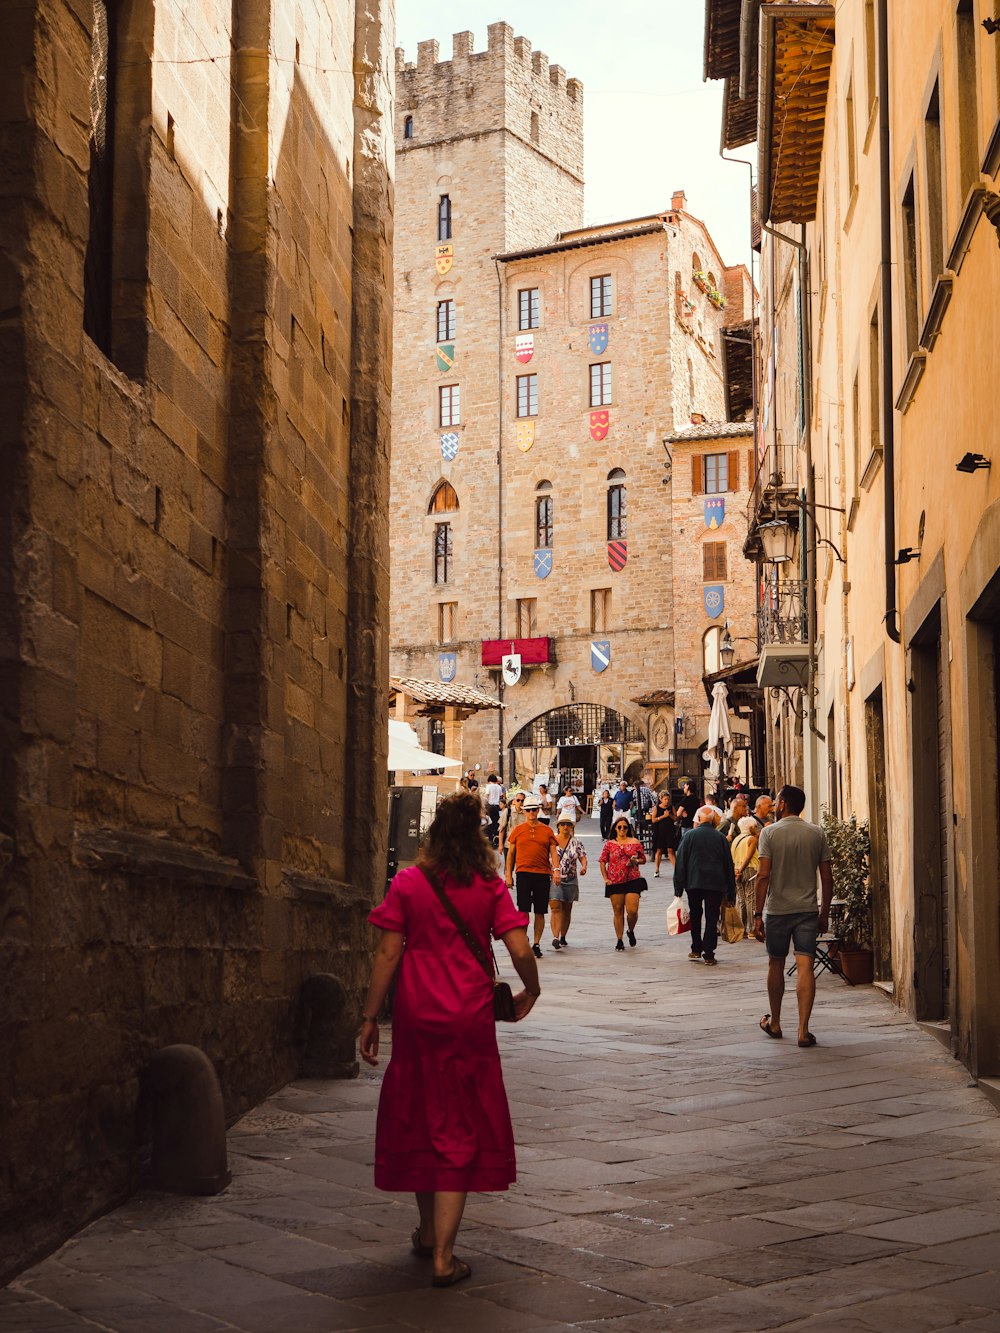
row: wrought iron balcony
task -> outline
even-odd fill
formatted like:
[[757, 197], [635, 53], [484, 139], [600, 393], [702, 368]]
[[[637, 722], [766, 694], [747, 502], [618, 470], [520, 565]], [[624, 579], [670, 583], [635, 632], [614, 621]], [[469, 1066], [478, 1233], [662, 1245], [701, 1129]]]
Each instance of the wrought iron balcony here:
[[760, 644], [805, 644], [807, 640], [807, 619], [806, 582], [798, 580], [785, 580], [765, 590], [765, 604], [758, 609], [758, 633]]

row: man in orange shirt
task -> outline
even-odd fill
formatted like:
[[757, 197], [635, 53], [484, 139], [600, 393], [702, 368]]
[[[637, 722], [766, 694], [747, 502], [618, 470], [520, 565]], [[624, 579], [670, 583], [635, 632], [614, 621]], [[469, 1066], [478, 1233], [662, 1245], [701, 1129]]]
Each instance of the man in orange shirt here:
[[559, 879], [558, 841], [550, 826], [539, 822], [540, 799], [532, 793], [524, 802], [525, 822], [514, 828], [507, 839], [506, 882], [509, 888], [513, 886], [516, 872], [516, 900], [519, 911], [534, 914], [534, 956], [542, 957], [540, 942], [544, 932], [551, 883]]

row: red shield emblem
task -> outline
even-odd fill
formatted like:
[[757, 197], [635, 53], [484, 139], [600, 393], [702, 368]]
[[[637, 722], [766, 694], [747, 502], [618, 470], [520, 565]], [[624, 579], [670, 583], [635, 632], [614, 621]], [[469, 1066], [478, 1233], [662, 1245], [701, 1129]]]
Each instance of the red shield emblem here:
[[590, 413], [590, 435], [596, 441], [602, 441], [607, 435], [609, 428], [609, 412], [606, 410], [595, 410]]
[[515, 355], [518, 362], [523, 363], [529, 362], [532, 358], [534, 350], [534, 337], [533, 333], [518, 335], [515, 340]]
[[625, 566], [627, 562], [627, 545], [625, 541], [614, 540], [608, 542], [608, 561], [611, 568], [614, 572], [620, 572]]

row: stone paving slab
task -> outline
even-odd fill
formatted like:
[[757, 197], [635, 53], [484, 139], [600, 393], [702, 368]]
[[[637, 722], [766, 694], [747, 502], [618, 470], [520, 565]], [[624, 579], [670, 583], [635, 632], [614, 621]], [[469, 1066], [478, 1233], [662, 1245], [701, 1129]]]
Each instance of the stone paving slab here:
[[0, 1292], [0, 1333], [172, 1333], [439, 1330], [443, 1333], [551, 1333], [570, 1329], [617, 1333], [746, 1333], [758, 1329], [930, 1333], [950, 1328], [1000, 1330], [1000, 1118], [938, 1041], [909, 1023], [882, 994], [821, 975], [812, 1026], [821, 1043], [810, 1051], [764, 1038], [755, 1025], [765, 1008], [763, 951], [754, 941], [720, 948], [716, 970], [687, 962], [687, 942], [666, 937], [663, 914], [672, 890], [666, 874], [644, 895], [637, 948], [615, 955], [609, 909], [593, 877], [586, 879], [565, 954], [546, 952], [541, 964], [544, 995], [529, 1022], [499, 1033], [519, 1152], [519, 1182], [509, 1193], [471, 1198], [458, 1250], [474, 1267], [472, 1280], [450, 1291], [430, 1290], [428, 1265], [409, 1254], [413, 1201], [376, 1192], [371, 1184], [374, 1122], [382, 1070], [365, 1070], [356, 1082], [296, 1082], [244, 1117], [229, 1135], [233, 1184], [215, 1198], [192, 1199], [140, 1193]]

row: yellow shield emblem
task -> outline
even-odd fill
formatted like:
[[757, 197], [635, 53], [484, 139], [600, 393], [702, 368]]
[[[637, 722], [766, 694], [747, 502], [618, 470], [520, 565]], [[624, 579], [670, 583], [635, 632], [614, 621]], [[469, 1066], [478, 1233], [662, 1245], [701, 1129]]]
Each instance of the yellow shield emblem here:
[[532, 446], [534, 442], [535, 430], [535, 423], [532, 421], [518, 424], [516, 428], [516, 443], [518, 448], [523, 452], [527, 452]]
[[454, 256], [454, 246], [450, 243], [446, 243], [437, 245], [435, 255], [435, 263], [437, 272], [441, 275], [445, 275], [451, 270]]

